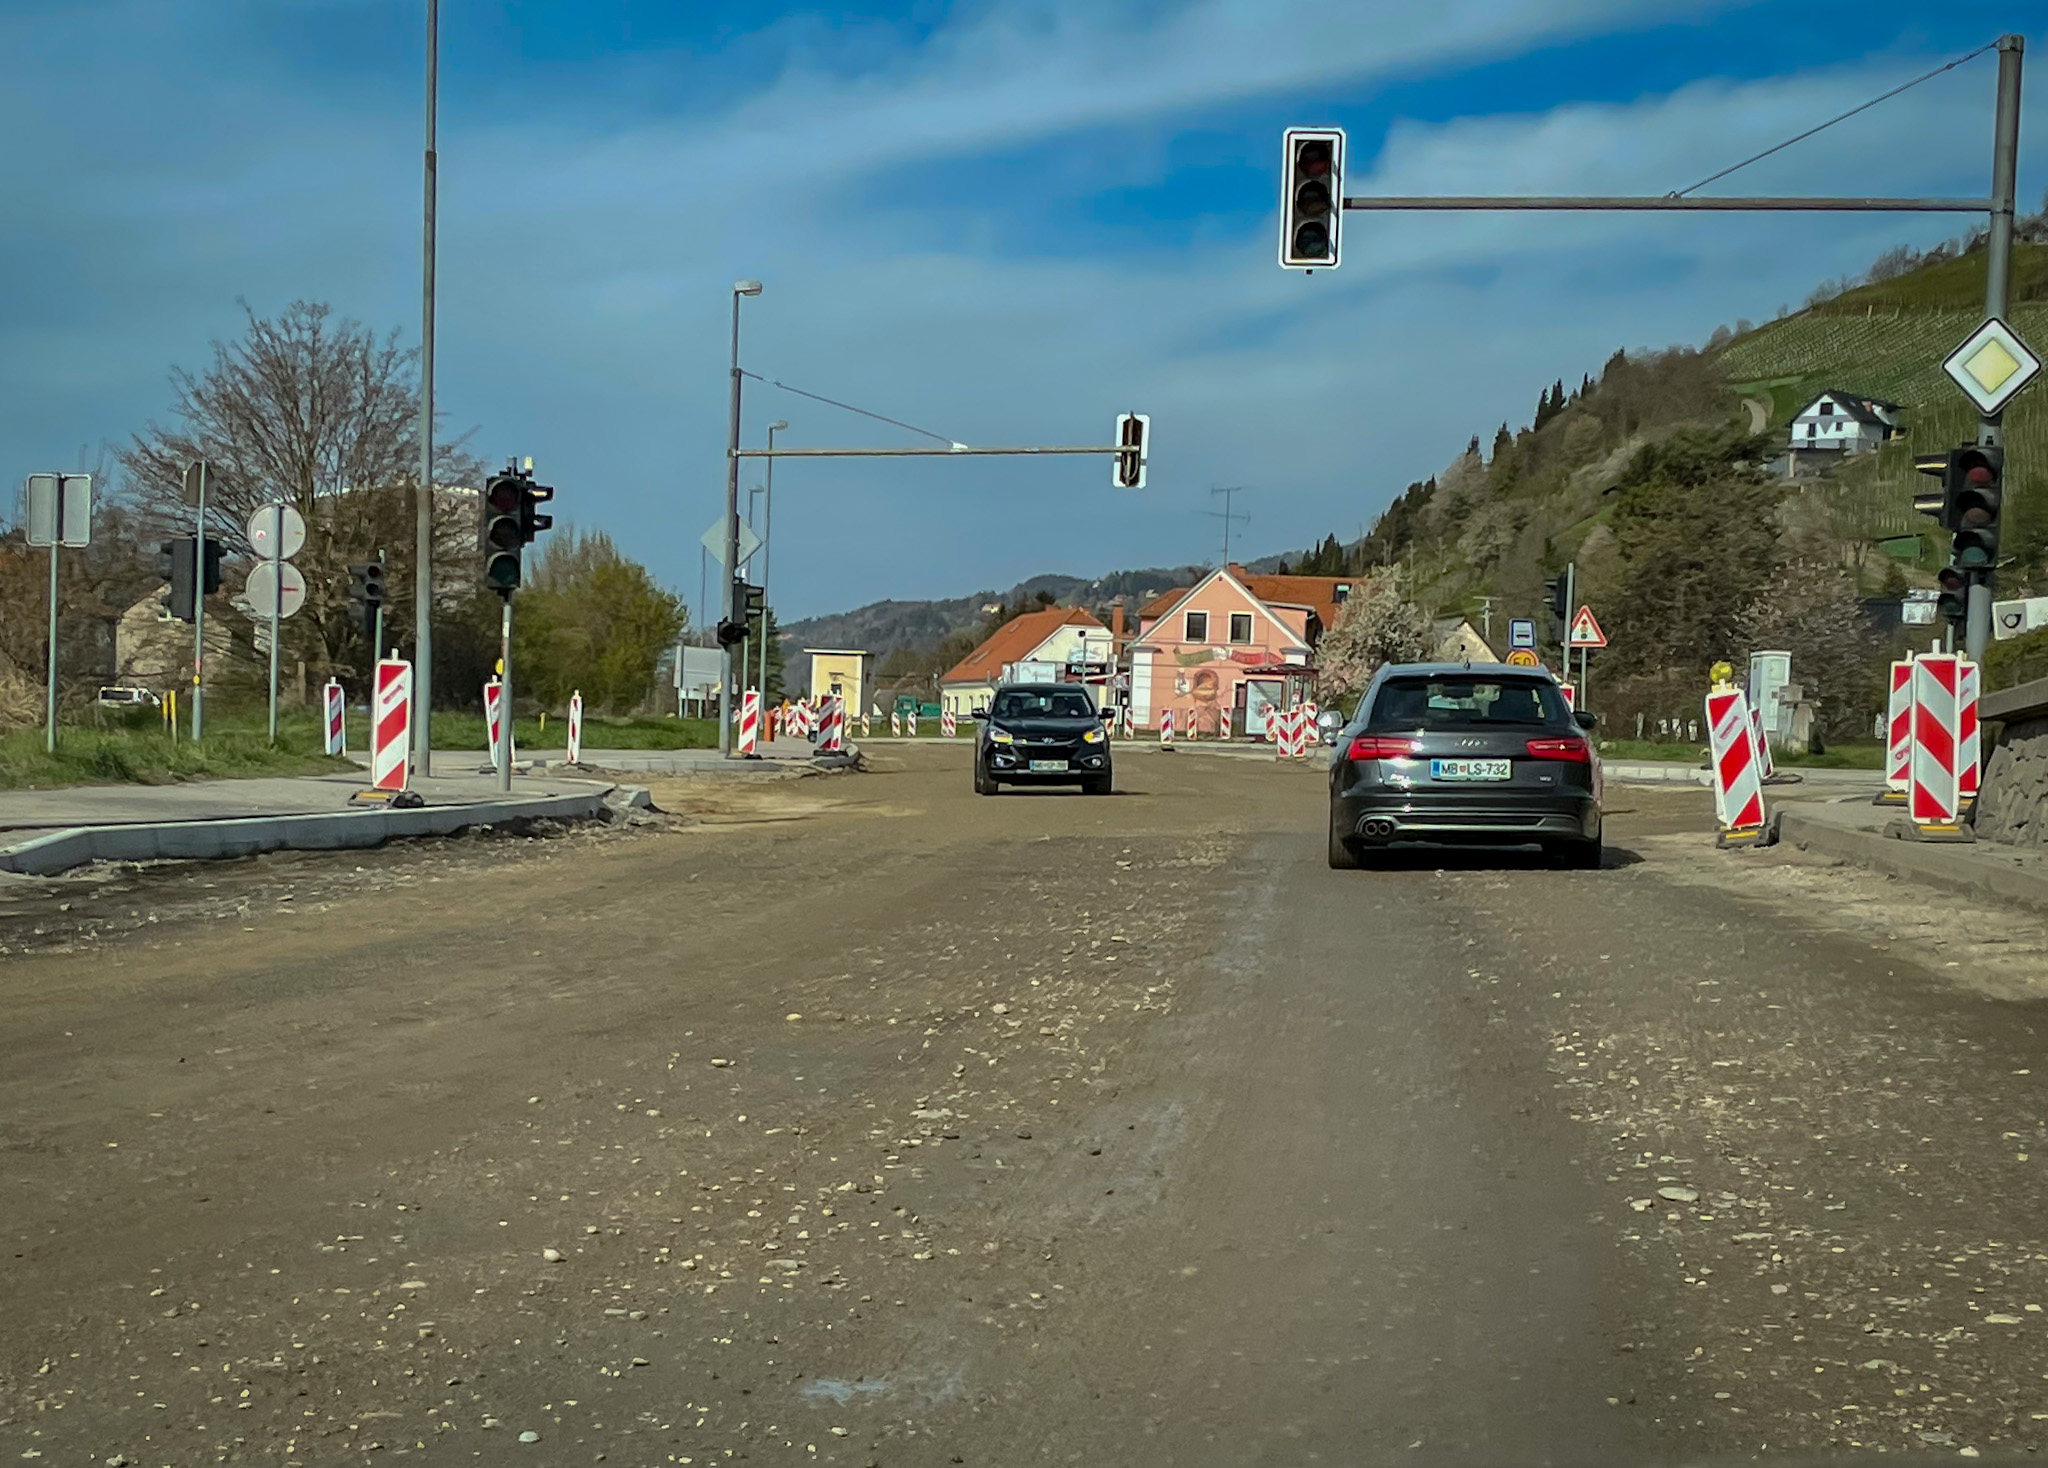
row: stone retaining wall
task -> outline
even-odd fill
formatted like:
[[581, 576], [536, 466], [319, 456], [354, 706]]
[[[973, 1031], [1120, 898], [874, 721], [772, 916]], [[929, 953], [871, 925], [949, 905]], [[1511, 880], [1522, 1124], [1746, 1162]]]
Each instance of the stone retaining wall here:
[[2019, 845], [2048, 846], [2048, 679], [1982, 696], [1979, 718], [2001, 724], [1985, 770], [1974, 822], [1978, 838]]

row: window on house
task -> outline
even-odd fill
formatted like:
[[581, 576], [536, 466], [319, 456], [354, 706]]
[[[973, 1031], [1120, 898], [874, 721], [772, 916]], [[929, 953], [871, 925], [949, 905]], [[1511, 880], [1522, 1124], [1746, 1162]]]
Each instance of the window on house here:
[[1334, 586], [1333, 600], [1340, 605], [1346, 602], [1351, 588], [1350, 583], [1339, 583]]
[[1252, 639], [1252, 616], [1248, 613], [1232, 613], [1229, 619], [1229, 641], [1234, 644], [1248, 644]]
[[1832, 416], [1834, 411], [1834, 404], [1830, 401], [1826, 401], [1820, 404], [1819, 411], [1822, 416]]
[[1185, 614], [1184, 641], [1191, 643], [1205, 643], [1208, 639], [1208, 616], [1206, 612], [1189, 612]]

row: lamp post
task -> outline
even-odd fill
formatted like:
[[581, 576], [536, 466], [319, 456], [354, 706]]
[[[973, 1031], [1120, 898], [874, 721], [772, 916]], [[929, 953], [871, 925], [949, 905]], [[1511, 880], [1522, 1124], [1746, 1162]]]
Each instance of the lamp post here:
[[[735, 594], [740, 574], [738, 559], [739, 531], [738, 483], [742, 385], [739, 358], [740, 297], [760, 295], [763, 286], [756, 280], [740, 280], [732, 286], [729, 435], [726, 504], [724, 621], [730, 623], [740, 615]], [[734, 670], [733, 644], [721, 640], [721, 657], [719, 753], [730, 757], [733, 743], [732, 718]]]
[[[438, 0], [427, 0], [426, 100], [425, 117], [422, 341], [419, 422], [421, 465], [415, 512], [414, 591], [414, 721], [412, 733], [414, 774], [423, 778], [431, 774], [433, 543], [433, 397], [435, 365], [436, 220], [438, 175], [437, 139], [438, 31]], [[385, 656], [385, 648], [372, 648], [372, 661]]]
[[[766, 673], [769, 636], [768, 591], [769, 569], [772, 547], [770, 539], [772, 528], [772, 481], [774, 460], [772, 456], [767, 462], [765, 483], [762, 491], [764, 499], [763, 512], [762, 543], [763, 569], [762, 573], [763, 607], [760, 660], [760, 688], [764, 702], [767, 694]], [[776, 432], [788, 428], [786, 420], [776, 420], [767, 426], [768, 447], [772, 451]]]

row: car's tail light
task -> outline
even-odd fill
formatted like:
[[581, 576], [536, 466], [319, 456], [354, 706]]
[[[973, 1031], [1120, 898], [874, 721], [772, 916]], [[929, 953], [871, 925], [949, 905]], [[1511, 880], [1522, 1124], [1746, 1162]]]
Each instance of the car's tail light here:
[[1534, 739], [1527, 741], [1527, 753], [1531, 758], [1582, 763], [1590, 762], [1590, 747], [1585, 739], [1577, 736]]
[[1406, 758], [1416, 753], [1418, 745], [1415, 739], [1368, 736], [1355, 736], [1347, 753], [1347, 759], [1357, 761]]

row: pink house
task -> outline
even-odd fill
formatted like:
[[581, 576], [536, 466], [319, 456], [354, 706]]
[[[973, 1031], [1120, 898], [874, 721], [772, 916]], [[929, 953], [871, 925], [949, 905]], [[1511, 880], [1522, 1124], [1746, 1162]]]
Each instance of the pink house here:
[[1140, 610], [1138, 635], [1131, 647], [1131, 693], [1134, 718], [1140, 727], [1158, 728], [1162, 711], [1173, 710], [1177, 734], [1261, 733], [1267, 706], [1283, 707], [1312, 694], [1316, 674], [1311, 662], [1314, 646], [1335, 618], [1353, 583], [1347, 578], [1252, 575], [1234, 564], [1210, 573], [1195, 585], [1164, 594]]

